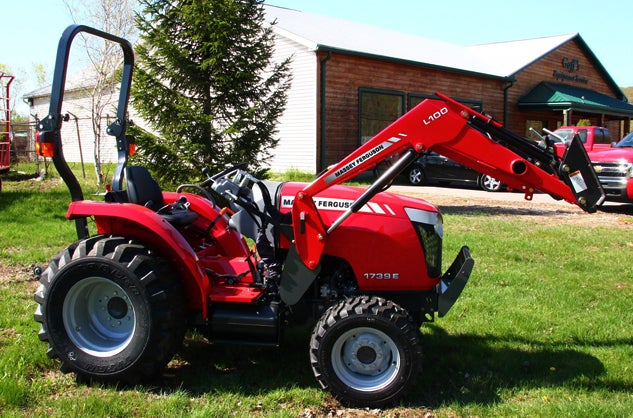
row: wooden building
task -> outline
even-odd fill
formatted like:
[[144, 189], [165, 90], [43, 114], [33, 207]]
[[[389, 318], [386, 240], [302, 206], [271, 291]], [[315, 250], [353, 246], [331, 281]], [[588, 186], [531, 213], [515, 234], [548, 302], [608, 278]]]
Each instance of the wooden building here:
[[581, 119], [588, 119], [590, 123], [609, 127], [616, 140], [629, 130], [633, 107], [579, 34], [574, 34], [473, 46], [461, 46], [365, 25], [273, 6], [266, 6], [269, 21], [276, 21], [277, 53], [280, 57], [292, 55], [294, 78], [286, 112], [280, 125], [280, 141], [272, 166], [281, 170], [292, 167], [309, 171], [318, 171], [339, 160], [422, 100], [439, 91], [494, 117], [516, 133], [530, 137], [529, 127], [554, 129], [564, 124], [575, 124]]

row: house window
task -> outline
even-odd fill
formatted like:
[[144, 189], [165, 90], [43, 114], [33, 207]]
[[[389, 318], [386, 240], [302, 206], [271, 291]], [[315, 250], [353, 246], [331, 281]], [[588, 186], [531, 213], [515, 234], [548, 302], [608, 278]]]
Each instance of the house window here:
[[359, 122], [360, 142], [362, 145], [404, 114], [404, 104], [405, 95], [403, 92], [378, 90], [361, 88], [359, 91]]
[[535, 141], [541, 141], [544, 134], [543, 128], [547, 128], [547, 123], [543, 121], [539, 120], [526, 120], [525, 133], [526, 137]]
[[[437, 99], [437, 96], [428, 94], [422, 94], [410, 93], [408, 96], [408, 110], [410, 110], [426, 99]], [[464, 98], [452, 98], [462, 104], [467, 106], [478, 112], [482, 112], [483, 106], [482, 101], [474, 99]]]

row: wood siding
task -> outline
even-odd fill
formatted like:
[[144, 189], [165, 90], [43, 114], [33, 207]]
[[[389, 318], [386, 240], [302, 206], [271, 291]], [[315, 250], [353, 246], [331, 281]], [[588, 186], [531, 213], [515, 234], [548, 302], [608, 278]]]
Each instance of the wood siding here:
[[[593, 58], [585, 53], [584, 49], [579, 46], [577, 41], [572, 40], [553, 51], [515, 74], [516, 81], [508, 91], [509, 115], [507, 126], [510, 130], [523, 135], [529, 135], [525, 132], [527, 120], [539, 120], [545, 122], [544, 127], [554, 130], [563, 124], [563, 115], [561, 111], [523, 111], [519, 109], [517, 104], [521, 98], [529, 92], [542, 81], [570, 85], [576, 87], [592, 90], [616, 98], [619, 93], [612, 90], [612, 89], [594, 63]], [[589, 119], [593, 125], [605, 125], [611, 130], [615, 137], [619, 137], [620, 124], [621, 118], [610, 118], [595, 114], [586, 114], [574, 112], [572, 118], [573, 125], [580, 119]], [[568, 63], [576, 59], [575, 68], [565, 68], [563, 62]], [[562, 73], [570, 79], [563, 78]]]
[[[503, 80], [480, 77], [464, 73], [450, 72], [429, 68], [337, 53], [333, 53], [330, 59], [325, 63], [327, 76], [326, 87], [326, 115], [325, 160], [327, 166], [340, 160], [360, 145], [359, 130], [359, 89], [366, 88], [401, 92], [407, 95], [430, 95], [438, 91], [453, 97], [481, 101], [485, 112], [494, 115], [496, 119], [503, 121]], [[319, 59], [325, 58], [328, 54], [319, 52]]]

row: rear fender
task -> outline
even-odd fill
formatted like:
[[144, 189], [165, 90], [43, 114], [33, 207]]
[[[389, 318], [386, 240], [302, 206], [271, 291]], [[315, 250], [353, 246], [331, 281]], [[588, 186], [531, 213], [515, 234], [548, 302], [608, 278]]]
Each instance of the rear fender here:
[[172, 266], [181, 278], [187, 293], [189, 308], [202, 311], [203, 318], [207, 317], [206, 295], [210, 292], [210, 286], [205, 274], [198, 264], [198, 258], [192, 248], [179, 232], [159, 215], [153, 211], [137, 204], [125, 203], [111, 203], [92, 201], [77, 201], [70, 204], [67, 214], [67, 219], [73, 219], [93, 217], [99, 234], [113, 234], [136, 239], [150, 245], [170, 260]]

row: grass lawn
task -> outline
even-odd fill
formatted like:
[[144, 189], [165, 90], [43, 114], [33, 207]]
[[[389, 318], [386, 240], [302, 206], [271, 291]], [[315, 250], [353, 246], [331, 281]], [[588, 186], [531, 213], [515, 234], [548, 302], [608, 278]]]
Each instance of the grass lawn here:
[[[58, 362], [47, 358], [46, 345], [37, 338], [39, 326], [33, 319], [35, 283], [30, 265], [44, 266], [50, 258], [75, 239], [74, 225], [64, 219], [69, 197], [65, 186], [55, 178], [38, 182], [15, 175], [4, 177], [0, 203], [0, 415], [4, 417], [87, 417], [257, 416], [276, 417], [356, 416], [367, 417], [491, 417], [628, 417], [633, 409], [633, 217], [614, 213], [612, 223], [577, 222], [578, 213], [549, 219], [547, 210], [537, 216], [523, 216], [517, 212], [494, 213], [444, 206], [445, 222], [444, 264], [446, 269], [461, 245], [468, 245], [477, 264], [464, 293], [448, 315], [422, 327], [425, 354], [423, 368], [415, 389], [396, 407], [383, 410], [347, 409], [319, 389], [308, 364], [308, 332], [292, 329], [286, 336], [286, 344], [279, 349], [211, 345], [194, 332], [188, 335], [183, 349], [170, 364], [162, 386], [123, 388], [101, 387], [77, 383], [72, 376], [60, 373]], [[86, 196], [97, 186], [87, 184]]]

